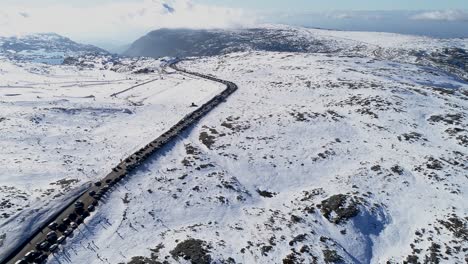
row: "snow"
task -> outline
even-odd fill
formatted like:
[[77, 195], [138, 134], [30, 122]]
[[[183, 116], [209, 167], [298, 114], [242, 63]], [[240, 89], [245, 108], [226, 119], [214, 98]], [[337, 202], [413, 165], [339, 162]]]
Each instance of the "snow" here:
[[[111, 192], [92, 215], [54, 256], [48, 263], [130, 263], [135, 256], [155, 262], [188, 263], [172, 251], [184, 241], [198, 238], [214, 263], [330, 263], [337, 256], [346, 263], [399, 263], [416, 258], [420, 263], [432, 257], [446, 263], [463, 263], [466, 257], [467, 194], [466, 173], [468, 164], [467, 147], [468, 83], [437, 64], [420, 63], [408, 52], [414, 49], [440, 50], [446, 47], [463, 47], [465, 40], [442, 40], [382, 33], [339, 32], [313, 29], [290, 28], [307, 37], [321, 39], [330, 52], [312, 53], [245, 52], [185, 61], [179, 67], [235, 82], [240, 89], [195, 125], [144, 164]], [[15, 197], [13, 210], [33, 204], [34, 198], [44, 202], [64, 189], [49, 184], [62, 179], [78, 179], [71, 189], [101, 176], [123, 156], [155, 137], [189, 111], [188, 104], [207, 100], [221, 90], [221, 85], [158, 69], [154, 74], [134, 75], [129, 67], [122, 66], [122, 72], [61, 66], [16, 65], [3, 61], [1, 93], [19, 95], [2, 97], [2, 114], [0, 146], [10, 152], [1, 154], [2, 171], [0, 181], [25, 193], [26, 201]], [[115, 97], [109, 95], [154, 79], [152, 83], [134, 88]], [[139, 68], [155, 67], [154, 62], [142, 60]], [[328, 205], [343, 198], [339, 210]], [[90, 62], [100, 68], [106, 60]], [[457, 220], [462, 223], [461, 229], [454, 227]]]
[[[240, 89], [223, 104], [141, 168], [107, 198], [104, 206], [50, 263], [58, 263], [68, 260], [74, 263], [99, 262], [117, 263], [130, 261], [133, 256], [150, 256], [150, 250], [162, 245], [156, 255], [160, 261], [175, 262], [170, 252], [181, 242], [189, 238], [201, 239], [207, 243], [212, 260], [219, 262], [232, 258], [237, 263], [276, 263], [289, 256], [310, 264], [315, 259], [320, 263], [324, 262], [326, 250], [335, 251], [347, 263], [384, 263], [388, 260], [400, 263], [412, 252], [410, 244], [421, 245], [421, 257], [430, 252], [428, 242], [414, 242], [416, 230], [429, 229], [450, 214], [466, 216], [466, 147], [445, 132], [449, 125], [427, 121], [433, 115], [456, 113], [466, 116], [466, 84], [440, 71], [436, 74], [425, 67], [360, 57], [332, 57], [325, 54], [296, 54], [265, 52], [249, 52], [183, 62], [182, 66], [191, 70], [211, 74], [237, 83]], [[338, 225], [328, 221], [317, 206], [323, 200], [335, 194], [348, 194], [359, 201], [359, 215]], [[447, 233], [443, 236], [432, 236], [434, 242], [452, 247], [464, 244]], [[430, 156], [440, 160], [457, 160], [458, 166], [444, 161], [441, 171], [429, 169], [427, 164]], [[429, 83], [452, 83], [456, 92], [452, 95], [440, 93]], [[450, 262], [461, 262], [464, 254], [460, 251], [446, 256]], [[420, 139], [406, 140], [403, 135], [412, 132], [421, 133]], [[203, 143], [203, 133], [213, 137], [214, 142], [210, 146]], [[260, 196], [257, 190], [276, 193], [270, 198]], [[466, 128], [467, 122], [463, 120], [456, 126]], [[293, 240], [304, 233], [306, 239]], [[431, 81], [422, 85], [421, 79]]]
[[[50, 210], [68, 198], [70, 190], [78, 188], [87, 182], [102, 178], [121, 159], [132, 153], [158, 136], [192, 110], [190, 106], [192, 102], [200, 104], [208, 100], [221, 89], [221, 85], [199, 79], [190, 78], [176, 73], [166, 74], [161, 69], [153, 74], [137, 75], [127, 72], [119, 73], [108, 70], [83, 69], [73, 66], [49, 66], [32, 63], [16, 64], [3, 59], [0, 63], [1, 73], [0, 94], [2, 98], [0, 102], [1, 111], [0, 118], [0, 148], [3, 150], [0, 155], [1, 170], [0, 177], [1, 186], [0, 199], [2, 203], [0, 210], [0, 234], [7, 234], [6, 239], [3, 243], [7, 245], [22, 236], [21, 232], [12, 232], [13, 228], [20, 230], [29, 225], [28, 218], [17, 217], [17, 212], [27, 216], [39, 208]], [[150, 80], [154, 81], [140, 86], [114, 97], [111, 94]], [[40, 74], [35, 73], [35, 68], [40, 68]]]

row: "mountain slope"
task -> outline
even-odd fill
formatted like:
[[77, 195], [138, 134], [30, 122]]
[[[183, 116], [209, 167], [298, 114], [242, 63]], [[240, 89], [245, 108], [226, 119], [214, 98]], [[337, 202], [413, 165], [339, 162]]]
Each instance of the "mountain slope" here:
[[254, 29], [234, 30], [202, 30], [180, 29], [162, 29], [153, 31], [134, 42], [124, 54], [130, 56], [147, 56], [151, 57], [172, 56], [182, 57], [195, 56], [210, 56], [239, 51], [256, 50], [295, 52], [320, 52], [325, 48], [320, 42], [295, 36], [293, 32], [286, 30], [272, 30], [264, 28], [252, 28]]
[[[467, 181], [468, 157], [468, 84], [465, 79], [467, 41], [462, 39], [443, 40], [381, 33], [345, 32], [270, 26], [259, 31], [258, 35], [229, 30], [196, 44], [204, 51], [224, 52], [238, 48], [244, 51], [182, 61], [180, 67], [236, 82], [240, 89], [221, 105], [117, 185], [103, 199], [98, 208], [55, 253], [48, 263], [387, 263], [465, 263], [468, 235]], [[3, 97], [0, 124], [1, 161], [4, 166], [0, 175], [0, 254], [36, 220], [38, 208], [51, 209], [78, 186], [97, 179], [131, 150], [145, 143], [189, 112], [192, 101], [199, 105], [221, 89], [216, 84], [159, 67], [165, 60], [90, 55], [72, 59], [60, 66], [31, 63], [13, 63], [0, 59], [0, 92]]]
[[73, 41], [71, 39], [52, 33], [42, 33], [40, 34], [35, 34], [18, 37], [0, 37], [0, 54], [16, 61], [28, 61], [39, 62], [60, 63], [65, 58], [69, 56], [79, 56], [85, 54], [108, 54], [108, 52], [100, 48], [90, 45], [81, 44]]
[[468, 220], [466, 202], [467, 195], [466, 172], [468, 164], [467, 148], [468, 85], [453, 76], [431, 68], [359, 56], [332, 56], [328, 54], [261, 52], [243, 52], [183, 62], [182, 67], [234, 81], [239, 85], [239, 90], [223, 104], [152, 160], [146, 163], [108, 197], [105, 205], [69, 243], [54, 263], [69, 261], [80, 263], [91, 262], [97, 258], [112, 263], [312, 263], [445, 263], [462, 263], [465, 259]]
[[268, 25], [260, 27], [247, 29], [217, 30], [163, 29], [153, 31], [134, 42], [124, 54], [128, 56], [144, 56], [156, 58], [166, 56], [182, 57], [199, 56], [210, 56], [226, 54], [231, 52], [248, 51], [256, 50], [261, 51], [323, 53], [328, 53], [334, 55], [343, 55], [366, 56], [403, 62], [415, 63], [437, 67], [468, 80], [468, 39], [454, 39], [446, 40], [386, 33], [352, 32], [345, 32], [294, 27], [279, 25]]

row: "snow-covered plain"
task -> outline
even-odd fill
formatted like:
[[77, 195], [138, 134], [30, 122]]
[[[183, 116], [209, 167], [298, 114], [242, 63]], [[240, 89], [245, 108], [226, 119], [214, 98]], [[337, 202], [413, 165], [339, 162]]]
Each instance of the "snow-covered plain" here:
[[[50, 263], [241, 263], [415, 263], [466, 263], [468, 246], [467, 208], [468, 83], [436, 68], [381, 59], [374, 53], [350, 55], [261, 52], [245, 52], [185, 62], [180, 66], [193, 71], [211, 74], [238, 83], [239, 90], [178, 140], [154, 157], [111, 193], [98, 213], [92, 216]], [[334, 32], [337, 43], [351, 37], [349, 33]], [[378, 38], [380, 33], [368, 33], [367, 39]], [[393, 40], [396, 45], [406, 40]]]
[[[9, 246], [21, 236], [22, 232], [30, 232], [31, 219], [36, 226], [42, 218], [35, 218], [39, 209], [51, 212], [77, 190], [90, 181], [102, 178], [122, 159], [157, 137], [187, 114], [194, 110], [190, 106], [192, 102], [200, 104], [210, 99], [222, 89], [222, 85], [181, 75], [158, 67], [163, 61], [147, 60], [142, 63], [131, 62], [139, 68], [151, 67], [157, 71], [147, 74], [136, 74], [122, 66], [119, 71], [95, 67], [62, 66], [31, 63], [16, 63], [4, 58], [0, 60], [0, 170], [0, 255], [4, 254]], [[126, 90], [139, 84], [143, 84], [127, 91]], [[111, 96], [121, 91], [126, 91], [115, 96]]]

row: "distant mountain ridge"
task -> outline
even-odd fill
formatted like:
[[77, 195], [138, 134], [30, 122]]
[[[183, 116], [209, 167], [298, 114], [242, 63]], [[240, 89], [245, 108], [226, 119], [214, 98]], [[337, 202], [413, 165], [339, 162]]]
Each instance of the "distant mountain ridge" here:
[[[188, 57], [215, 56], [234, 52], [257, 51], [291, 52], [324, 53], [346, 56], [371, 56], [377, 59], [382, 59], [433, 66], [442, 69], [468, 81], [468, 40], [455, 39], [447, 40], [434, 39], [430, 41], [426, 38], [408, 35], [400, 35], [385, 33], [375, 33], [380, 39], [363, 39], [358, 36], [365, 33], [353, 32], [349, 37], [336, 37], [337, 31], [295, 27], [280, 25], [267, 25], [255, 28], [241, 29], [219, 29], [205, 30], [183, 29], [159, 29], [151, 32], [135, 41], [123, 55], [134, 57], [140, 56], [158, 58], [167, 56], [176, 57]], [[396, 39], [403, 41], [399, 45], [389, 46], [387, 45]], [[429, 43], [439, 43], [434, 45]]]
[[55, 64], [59, 64], [65, 58], [71, 56], [79, 56], [85, 54], [110, 54], [105, 50], [92, 45], [82, 44], [76, 42], [66, 37], [53, 33], [39, 33], [17, 37], [0, 37], [0, 54], [17, 61], [29, 61], [50, 63]]
[[282, 29], [254, 28], [249, 29], [221, 30], [168, 29], [161, 29], [155, 30], [135, 41], [123, 55], [132, 56], [160, 57], [167, 56], [179, 57], [200, 56], [210, 56], [239, 51], [257, 50], [272, 51], [297, 52], [318, 52], [328, 50], [326, 46], [318, 40], [310, 39], [295, 35], [292, 31]]

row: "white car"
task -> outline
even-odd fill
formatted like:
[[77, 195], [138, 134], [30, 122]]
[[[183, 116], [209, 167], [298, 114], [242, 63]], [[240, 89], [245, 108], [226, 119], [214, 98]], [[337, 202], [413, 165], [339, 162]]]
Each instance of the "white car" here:
[[56, 242], [57, 244], [61, 244], [65, 241], [66, 237], [62, 235], [62, 236], [59, 237]]

